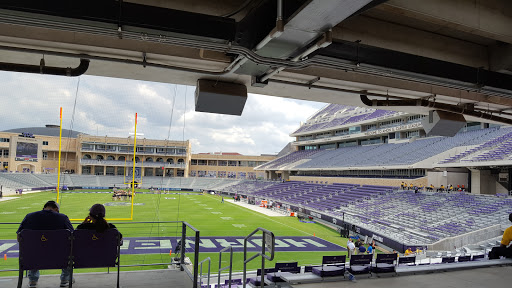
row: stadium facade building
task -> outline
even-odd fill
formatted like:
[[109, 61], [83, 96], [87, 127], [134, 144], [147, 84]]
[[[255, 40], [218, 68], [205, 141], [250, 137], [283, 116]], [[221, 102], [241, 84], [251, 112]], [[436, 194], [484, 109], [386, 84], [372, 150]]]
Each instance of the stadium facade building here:
[[[275, 158], [275, 156], [245, 156], [237, 153], [205, 154], [191, 154], [191, 145], [189, 141], [156, 140], [143, 138], [137, 140], [135, 159], [136, 175], [138, 170], [141, 176], [188, 177], [212, 177], [214, 173], [216, 178], [237, 178], [244, 179], [248, 177], [257, 178], [253, 168]], [[63, 129], [62, 133], [61, 154], [61, 172], [83, 175], [128, 175], [133, 168], [134, 146], [134, 137], [125, 138], [102, 136], [93, 136], [69, 130]], [[48, 125], [44, 127], [31, 127], [8, 130], [0, 133], [0, 171], [6, 172], [31, 173], [56, 173], [58, 169], [59, 149], [59, 126]]]
[[190, 176], [193, 177], [228, 178], [233, 179], [263, 179], [265, 175], [263, 171], [255, 171], [254, 167], [261, 165], [276, 158], [276, 156], [274, 155], [248, 156], [237, 153], [215, 152], [216, 153], [205, 153], [193, 154], [190, 167]]
[[462, 187], [473, 192], [486, 194], [507, 193], [511, 190], [512, 160], [512, 128], [489, 123], [469, 122], [453, 137], [427, 136], [422, 121], [426, 116], [408, 113], [357, 107], [335, 104], [329, 104], [318, 111], [289, 136], [296, 139], [291, 143], [293, 152], [280, 157], [263, 165], [258, 166], [255, 170], [264, 171], [266, 179], [277, 179], [303, 181], [314, 183], [344, 183], [398, 186], [403, 182], [417, 186], [431, 186], [437, 187], [450, 185]]

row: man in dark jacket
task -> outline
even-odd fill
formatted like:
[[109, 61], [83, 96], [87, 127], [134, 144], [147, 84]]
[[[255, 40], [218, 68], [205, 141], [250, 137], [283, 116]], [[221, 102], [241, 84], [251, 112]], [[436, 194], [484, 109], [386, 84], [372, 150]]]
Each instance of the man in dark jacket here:
[[[43, 210], [27, 214], [21, 223], [17, 231], [18, 237], [20, 232], [25, 229], [36, 230], [49, 230], [68, 229], [73, 232], [73, 227], [70, 222], [69, 218], [65, 214], [59, 213], [59, 204], [54, 201], [49, 201], [44, 205]], [[37, 283], [40, 275], [39, 270], [29, 270], [28, 276], [29, 280], [29, 287], [37, 287]], [[69, 281], [70, 271], [67, 269], [63, 269], [60, 277], [61, 281], [60, 287], [65, 287], [69, 286]]]

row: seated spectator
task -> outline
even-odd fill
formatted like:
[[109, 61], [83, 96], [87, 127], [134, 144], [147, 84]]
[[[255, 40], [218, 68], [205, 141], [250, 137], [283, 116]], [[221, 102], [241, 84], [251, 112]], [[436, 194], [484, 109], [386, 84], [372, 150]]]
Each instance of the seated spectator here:
[[[512, 245], [510, 245], [512, 242], [512, 226], [509, 226], [504, 232], [503, 237], [502, 235], [501, 245], [498, 247], [493, 247], [490, 253], [489, 254], [489, 259], [498, 259], [502, 256], [509, 258], [512, 258]], [[512, 223], [512, 213], [510, 213], [509, 216], [509, 221], [511, 221]]]
[[[72, 231], [73, 229], [69, 219], [65, 214], [59, 213], [60, 208], [59, 204], [54, 201], [49, 201], [44, 205], [43, 210], [27, 214], [21, 223], [17, 231], [18, 237], [18, 241], [20, 241], [19, 234], [23, 229], [40, 230], [49, 230], [68, 229]], [[40, 276], [39, 270], [29, 270], [28, 274], [29, 282], [29, 287], [36, 287]], [[71, 271], [67, 268], [62, 270], [60, 278], [61, 282], [60, 287], [68, 287]]]
[[108, 229], [117, 228], [114, 224], [109, 223], [104, 219], [105, 215], [105, 207], [101, 204], [94, 204], [90, 209], [89, 216], [86, 217], [82, 223], [82, 224], [78, 225], [76, 229], [79, 230], [81, 229], [94, 230], [101, 233]]

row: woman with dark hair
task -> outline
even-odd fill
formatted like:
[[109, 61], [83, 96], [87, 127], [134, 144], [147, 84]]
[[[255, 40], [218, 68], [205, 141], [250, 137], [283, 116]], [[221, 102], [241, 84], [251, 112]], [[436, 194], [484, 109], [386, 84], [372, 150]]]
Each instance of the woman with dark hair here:
[[78, 225], [76, 229], [82, 229], [95, 230], [101, 233], [108, 229], [116, 228], [116, 226], [112, 224], [107, 222], [104, 218], [105, 218], [105, 207], [101, 204], [94, 204], [90, 209], [89, 215], [85, 218], [82, 224]]

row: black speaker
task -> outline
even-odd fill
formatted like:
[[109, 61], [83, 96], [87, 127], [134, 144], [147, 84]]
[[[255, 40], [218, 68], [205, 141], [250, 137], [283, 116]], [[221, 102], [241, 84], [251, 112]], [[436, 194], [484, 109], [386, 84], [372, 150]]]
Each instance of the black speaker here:
[[423, 128], [428, 136], [453, 136], [465, 126], [466, 121], [463, 115], [439, 110], [431, 110], [428, 117], [427, 117], [422, 120], [422, 124]]
[[234, 115], [240, 116], [244, 108], [247, 98], [247, 88], [245, 85], [241, 84], [211, 80], [198, 79], [195, 94], [195, 111], [221, 114]]

